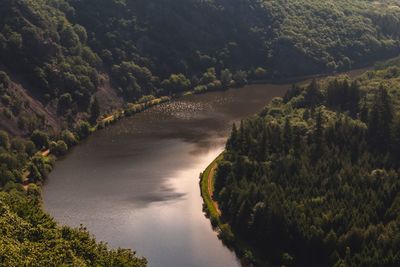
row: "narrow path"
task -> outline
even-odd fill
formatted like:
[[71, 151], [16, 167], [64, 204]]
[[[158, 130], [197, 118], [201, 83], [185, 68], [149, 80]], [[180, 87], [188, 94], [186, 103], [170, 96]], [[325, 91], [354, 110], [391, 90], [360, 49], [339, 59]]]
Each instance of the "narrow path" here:
[[215, 161], [208, 175], [207, 179], [208, 193], [212, 201], [214, 207], [218, 214], [218, 216], [221, 216], [221, 212], [219, 208], [218, 204], [213, 198], [213, 189], [214, 191], [213, 185], [213, 181], [216, 169], [217, 169], [218, 165]]

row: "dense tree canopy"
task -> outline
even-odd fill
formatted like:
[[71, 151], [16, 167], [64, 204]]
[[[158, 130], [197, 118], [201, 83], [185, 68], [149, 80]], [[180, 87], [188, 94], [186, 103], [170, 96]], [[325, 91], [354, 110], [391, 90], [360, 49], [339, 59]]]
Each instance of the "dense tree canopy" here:
[[[400, 5], [396, 0], [378, 2], [361, 0], [349, 1], [280, 0], [272, 1], [239, 0], [225, 1], [178, 0], [174, 1], [155, 0], [147, 1], [103, 0], [39, 0], [35, 1], [5, 0], [0, 5], [0, 60], [11, 72], [19, 74], [30, 83], [38, 97], [48, 105], [57, 106], [60, 115], [66, 116], [72, 111], [89, 111], [91, 97], [102, 82], [100, 73], [110, 74], [113, 88], [128, 101], [135, 101], [143, 95], [179, 93], [183, 88], [160, 82], [170, 79], [171, 75], [182, 75], [191, 81], [192, 88], [214, 67], [216, 79], [227, 79], [225, 69], [230, 70], [239, 81], [239, 85], [245, 82], [243, 70], [247, 71], [251, 79], [260, 79], [344, 70], [379, 59], [395, 55], [399, 52]], [[218, 84], [208, 84], [210, 89], [224, 88]]]
[[27, 195], [15, 188], [8, 188], [9, 192], [0, 192], [0, 266], [124, 266], [137, 267], [146, 266], [146, 260], [137, 258], [133, 252], [129, 250], [119, 249], [110, 251], [104, 243], [97, 243], [83, 227], [79, 229], [73, 229], [65, 226], [61, 227], [56, 224], [54, 220], [41, 209], [36, 200], [40, 194], [38, 187], [32, 184], [28, 189]]
[[368, 72], [353, 82], [346, 77], [329, 79], [321, 82], [314, 81], [304, 88], [293, 87], [284, 98], [275, 99], [259, 116], [242, 122], [239, 127], [234, 126], [226, 147], [226, 152], [216, 174], [215, 192], [225, 219], [233, 228], [235, 233], [256, 249], [256, 254], [265, 255], [270, 261], [288, 266], [398, 266], [400, 262], [398, 230], [400, 226], [399, 199], [400, 192], [399, 153], [399, 83], [400, 72], [398, 67], [391, 67], [386, 69]]
[[[272, 79], [345, 70], [398, 54], [400, 47], [400, 3], [396, 0], [373, 1], [361, 0], [346, 1], [310, 0], [146, 0], [0, 0], [0, 129], [0, 158], [0, 265], [47, 265], [51, 262], [57, 265], [142, 266], [145, 262], [126, 250], [108, 251], [103, 244], [97, 244], [85, 231], [59, 227], [39, 208], [40, 192], [38, 187], [50, 172], [56, 156], [62, 156], [70, 148], [89, 135], [105, 110], [127, 105], [127, 116], [190, 89], [197, 93], [244, 85], [255, 79]], [[398, 263], [396, 250], [383, 250], [384, 246], [397, 247], [397, 238], [387, 241], [397, 226], [397, 165], [400, 148], [399, 95], [396, 81], [400, 72], [396, 66], [365, 74], [356, 82], [341, 79], [325, 84], [311, 83], [305, 90], [295, 86], [284, 98], [273, 103], [260, 118], [245, 122], [233, 132], [227, 147], [228, 153], [218, 172], [217, 191], [226, 218], [256, 245], [283, 256], [275, 260], [287, 265], [299, 263], [374, 263], [380, 256], [388, 265]], [[22, 194], [21, 183], [29, 183], [26, 195]], [[308, 262], [306, 257], [311, 250], [317, 255]], [[280, 239], [274, 246], [263, 240]], [[359, 207], [368, 196], [367, 208]], [[47, 149], [51, 151], [51, 156], [43, 156]], [[336, 185], [341, 190], [331, 191]]]

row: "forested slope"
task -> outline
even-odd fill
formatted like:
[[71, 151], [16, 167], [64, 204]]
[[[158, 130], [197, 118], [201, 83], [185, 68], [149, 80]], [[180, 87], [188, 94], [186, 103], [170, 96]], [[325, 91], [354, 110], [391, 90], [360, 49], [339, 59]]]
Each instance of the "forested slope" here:
[[[51, 219], [42, 220], [41, 216], [47, 217], [40, 209], [40, 189], [33, 185], [43, 183], [56, 157], [64, 155], [68, 149], [87, 137], [94, 128], [103, 126], [98, 117], [126, 105], [130, 113], [147, 108], [148, 102], [157, 103], [166, 100], [153, 97], [177, 95], [190, 90], [197, 93], [243, 85], [252, 80], [276, 79], [295, 76], [340, 71], [363, 65], [373, 61], [397, 55], [400, 47], [400, 3], [396, 1], [369, 1], [265, 0], [138, 0], [0, 0], [0, 130], [0, 156], [1, 217], [4, 222], [16, 221], [15, 225], [0, 236], [0, 264], [34, 265], [43, 251], [44, 258], [62, 264], [72, 263], [94, 265], [112, 261], [121, 261], [128, 265], [143, 264], [128, 252], [104, 252], [104, 245], [92, 245], [88, 248], [78, 248], [82, 237], [92, 241], [87, 234], [66, 228], [60, 230]], [[44, 253], [46, 247], [55, 245], [68, 253], [56, 259], [56, 255]], [[75, 239], [67, 241], [62, 231], [72, 231]], [[21, 253], [20, 246], [32, 253]], [[15, 198], [22, 199], [12, 204], [8, 203]], [[352, 114], [359, 114], [360, 110], [351, 110]], [[30, 183], [27, 189], [22, 187], [23, 183]], [[394, 161], [389, 157], [382, 157], [390, 162]], [[5, 250], [11, 258], [4, 258]], [[43, 155], [49, 148], [50, 156]], [[31, 213], [24, 215], [25, 209]]]
[[290, 266], [398, 266], [400, 262], [399, 246], [400, 242], [398, 233], [400, 225], [399, 208], [400, 184], [399, 180], [400, 130], [399, 100], [400, 92], [400, 68], [395, 66], [374, 71], [370, 71], [353, 81], [346, 77], [328, 79], [319, 83], [314, 81], [304, 88], [294, 87], [282, 98], [277, 98], [257, 117], [243, 121], [239, 127], [234, 127], [226, 146], [226, 152], [217, 172], [215, 184], [215, 194], [225, 219], [232, 227], [235, 234], [247, 242], [255, 254], [246, 253], [248, 260], [254, 260], [253, 255], [264, 255], [275, 264]]
[[[376, 2], [360, 0], [350, 1], [279, 0], [273, 1], [240, 0], [222, 1], [179, 0], [175, 1], [157, 0], [147, 1], [105, 0], [39, 0], [35, 1], [5, 0], [0, 3], [0, 68], [19, 84], [54, 116], [62, 119], [58, 121], [45, 121], [50, 116], [40, 108], [34, 110], [36, 114], [44, 117], [43, 124], [57, 129], [74, 124], [77, 118], [85, 118], [94, 94], [99, 96], [102, 110], [122, 105], [122, 98], [129, 102], [134, 102], [144, 95], [168, 95], [196, 88], [201, 91], [218, 89], [233, 85], [232, 78], [238, 86], [250, 79], [276, 78], [344, 70], [398, 54], [399, 50], [399, 26], [400, 10], [398, 1], [384, 1]], [[26, 120], [32, 122], [36, 119], [27, 116]], [[21, 128], [21, 133], [30, 133]], [[19, 117], [14, 111], [12, 116]]]
[[23, 193], [12, 190], [10, 194], [0, 192], [0, 265], [3, 266], [118, 266], [130, 266], [135, 267], [146, 266], [146, 260], [135, 258], [133, 251], [120, 249], [109, 251], [105, 244], [96, 242], [82, 226], [80, 229], [73, 229], [66, 227], [57, 226], [54, 220], [49, 217], [40, 207], [35, 195], [35, 191], [32, 187], [27, 198]]

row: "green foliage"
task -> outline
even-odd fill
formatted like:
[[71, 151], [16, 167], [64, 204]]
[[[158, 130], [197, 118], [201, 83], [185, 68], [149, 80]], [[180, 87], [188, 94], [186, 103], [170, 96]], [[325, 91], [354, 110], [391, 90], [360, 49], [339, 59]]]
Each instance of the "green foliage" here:
[[49, 146], [49, 139], [48, 135], [44, 132], [39, 130], [35, 130], [31, 135], [31, 140], [35, 145], [38, 150], [40, 150]]
[[267, 70], [261, 67], [258, 67], [254, 72], [255, 78], [258, 79], [265, 79], [267, 76]]
[[398, 266], [400, 254], [394, 248], [400, 245], [399, 240], [392, 238], [399, 229], [399, 197], [400, 192], [399, 153], [399, 122], [400, 118], [398, 97], [400, 86], [397, 73], [391, 67], [366, 74], [352, 81], [345, 77], [327, 79], [321, 82], [313, 81], [303, 88], [294, 86], [283, 99], [276, 99], [257, 117], [243, 121], [238, 129], [234, 124], [223, 158], [220, 162], [215, 177], [215, 196], [218, 200], [224, 218], [232, 228], [234, 234], [245, 241], [257, 254], [266, 255], [269, 260], [276, 264], [288, 266], [371, 266], [375, 265]]
[[61, 138], [67, 145], [69, 147], [75, 146], [78, 142], [78, 140], [76, 138], [75, 134], [68, 130], [63, 130], [61, 134]]
[[90, 122], [93, 124], [95, 124], [97, 120], [100, 115], [100, 106], [97, 97], [95, 97], [91, 104], [90, 109]]
[[121, 88], [122, 94], [126, 99], [132, 101], [138, 98], [142, 95], [148, 94], [152, 94], [154, 90], [154, 86], [152, 83], [152, 74], [150, 70], [146, 67], [142, 67], [132, 62], [123, 62], [119, 65], [114, 65], [112, 68], [112, 76], [114, 79], [114, 81], [119, 88]]
[[[129, 102], [134, 102], [146, 95], [162, 96], [193, 90], [197, 93], [226, 88], [233, 85], [242, 86], [252, 79], [267, 79], [346, 70], [376, 60], [396, 55], [400, 46], [399, 18], [400, 14], [397, 1], [374, 2], [361, 0], [349, 1], [341, 0], [333, 2], [329, 1], [296, 0], [258, 1], [249, 0], [217, 1], [179, 0], [167, 4], [164, 0], [138, 1], [96, 0], [77, 1], [73, 0], [31, 1], [4, 0], [0, 12], [0, 59], [7, 72], [0, 72], [0, 90], [10, 87], [10, 80], [6, 73], [14, 74], [29, 85], [32, 94], [52, 109], [57, 108], [58, 114], [72, 126], [80, 118], [77, 113], [89, 112], [95, 91], [109, 87], [101, 82], [110, 80], [111, 86]], [[2, 112], [11, 123], [16, 119], [20, 131], [27, 134], [47, 122], [29, 114], [29, 109], [16, 101], [22, 97], [9, 90], [0, 97], [5, 106]]]
[[67, 113], [68, 110], [72, 108], [72, 104], [73, 102], [71, 94], [67, 93], [61, 95], [58, 101], [58, 106], [57, 104], [58, 112], [58, 113], [63, 115], [63, 114]]
[[[36, 88], [35, 92], [42, 97], [49, 94], [52, 99], [59, 98], [59, 112], [64, 115], [65, 109], [71, 108], [72, 102], [77, 103], [80, 108], [85, 109], [89, 106], [77, 95], [90, 96], [98, 85], [98, 76], [96, 68], [100, 66], [98, 58], [85, 43], [87, 38], [84, 27], [75, 25], [68, 21], [64, 12], [72, 9], [64, 0], [50, 1], [39, 0], [35, 1], [25, 1], [5, 0], [0, 10], [0, 33], [4, 40], [4, 44], [0, 48], [0, 56], [2, 63], [8, 67], [11, 71], [21, 75], [25, 79], [29, 81], [32, 86]], [[62, 6], [70, 8], [58, 9]], [[76, 92], [77, 96], [71, 97]]]
[[10, 142], [9, 137], [7, 133], [8, 132], [2, 131], [0, 131], [0, 147], [6, 150], [8, 150], [10, 147]]
[[51, 141], [53, 142], [50, 142], [50, 152], [55, 155], [58, 156], [62, 156], [66, 154], [68, 150], [68, 146], [67, 145], [64, 141], [60, 140], [56, 141], [58, 142]]
[[[182, 73], [191, 79], [190, 74], [201, 76], [207, 68], [213, 67], [219, 70], [226, 68], [234, 70], [255, 68], [256, 76], [264, 78], [264, 75], [300, 75], [328, 71], [345, 70], [361, 63], [396, 54], [399, 46], [399, 10], [397, 1], [376, 2], [360, 0], [352, 1], [339, 0], [334, 2], [326, 1], [297, 0], [259, 1], [215, 1], [181, 0], [166, 4], [163, 0], [153, 0], [145, 3], [126, 1], [86, 0], [88, 1], [69, 1], [76, 13], [72, 20], [87, 28], [87, 31], [96, 33], [88, 41], [108, 65], [129, 62], [148, 68], [158, 76], [167, 77], [172, 73]], [[273, 70], [274, 73], [266, 74], [263, 69]], [[158, 14], [151, 17], [145, 14]]]
[[221, 75], [220, 76], [221, 82], [223, 87], [226, 88], [230, 86], [231, 86], [232, 82], [232, 73], [227, 69], [225, 69], [221, 71]]
[[247, 73], [244, 71], [240, 70], [236, 72], [235, 72], [232, 78], [234, 81], [236, 86], [240, 87], [245, 85], [246, 83], [247, 85]]
[[[3, 0], [0, 7], [0, 70], [1, 115], [8, 125], [15, 124], [22, 135], [31, 135], [31, 141], [21, 142], [0, 131], [0, 184], [6, 192], [21, 189], [13, 182], [21, 182], [27, 164], [30, 182], [42, 182], [52, 168], [53, 158], [34, 154], [50, 145], [51, 152], [61, 156], [67, 149], [88, 136], [92, 129], [86, 121], [78, 122], [75, 132], [63, 131], [58, 142], [50, 142], [43, 126], [52, 118], [32, 113], [31, 104], [20, 92], [17, 83], [12, 83], [8, 75], [19, 78], [18, 83], [29, 84], [29, 94], [42, 101], [48, 111], [56, 110], [71, 126], [86, 116], [93, 125], [101, 113], [95, 93], [110, 76], [111, 86], [130, 103], [124, 114], [130, 115], [167, 100], [159, 96], [179, 94], [192, 89], [197, 93], [244, 85], [251, 79], [265, 79], [345, 70], [379, 59], [396, 55], [400, 46], [400, 14], [398, 1], [333, 1], [296, 0], [258, 1], [249, 0], [217, 1], [183, 0], [170, 1], [72, 0]], [[395, 251], [384, 255], [382, 248], [390, 242], [387, 237], [396, 234], [398, 203], [396, 178], [400, 152], [400, 130], [398, 81], [400, 70], [396, 67], [385, 68], [366, 74], [355, 83], [342, 79], [321, 86], [314, 81], [305, 91], [295, 86], [283, 99], [277, 100], [258, 118], [234, 128], [227, 146], [228, 153], [217, 172], [216, 197], [220, 198], [231, 225], [255, 244], [264, 248], [264, 240], [277, 240], [275, 245], [267, 244], [267, 251], [275, 255], [280, 263], [288, 265], [306, 262], [311, 250], [316, 256], [315, 261], [323, 264], [352, 265], [380, 265], [382, 258], [386, 265], [396, 265], [398, 257]], [[39, 208], [37, 201], [41, 189], [30, 184], [27, 191], [29, 201], [13, 193], [0, 201], [0, 224], [6, 218], [0, 239], [0, 259], [0, 265], [141, 266], [145, 263], [126, 250], [108, 251], [103, 244], [96, 244], [84, 230], [59, 229]], [[226, 225], [226, 239], [234, 239], [231, 227]], [[253, 261], [253, 254], [249, 252], [245, 254], [249, 262]], [[366, 209], [360, 206], [367, 198]], [[380, 87], [383, 79], [387, 82]]]
[[35, 144], [31, 141], [27, 141], [25, 144], [25, 151], [29, 156], [33, 156], [34, 154], [37, 150]]
[[108, 250], [104, 243], [96, 243], [92, 236], [83, 228], [75, 229], [67, 227], [59, 227], [54, 220], [41, 209], [37, 204], [40, 193], [38, 187], [30, 184], [27, 195], [14, 189], [8, 193], [0, 192], [0, 265], [5, 266], [115, 266], [128, 266], [137, 267], [146, 266], [146, 260], [142, 259], [136, 257], [133, 251], [120, 249], [114, 250]]
[[171, 76], [167, 79], [162, 82], [161, 85], [166, 91], [179, 93], [187, 91], [190, 89], [190, 85], [191, 85], [190, 81], [182, 74], [171, 74]]
[[76, 133], [79, 139], [82, 140], [86, 139], [90, 134], [91, 130], [90, 129], [90, 124], [88, 122], [84, 121], [80, 121], [77, 126], [76, 129]]

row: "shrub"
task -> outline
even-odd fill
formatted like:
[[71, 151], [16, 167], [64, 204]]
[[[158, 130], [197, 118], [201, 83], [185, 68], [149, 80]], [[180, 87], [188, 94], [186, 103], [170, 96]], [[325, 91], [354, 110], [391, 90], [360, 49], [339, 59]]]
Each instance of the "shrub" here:
[[76, 129], [77, 134], [80, 140], [82, 140], [86, 138], [90, 135], [90, 124], [88, 122], [84, 121], [80, 121]]
[[68, 130], [63, 130], [61, 134], [61, 139], [66, 143], [68, 147], [71, 147], [77, 144], [78, 142], [77, 138], [76, 138], [75, 134]]
[[35, 145], [38, 150], [40, 150], [44, 148], [48, 147], [49, 143], [49, 138], [47, 134], [41, 131], [37, 130], [36, 130], [32, 133], [31, 138], [31, 140]]
[[60, 140], [56, 141], [58, 142], [54, 142], [54, 141], [50, 143], [50, 149], [51, 153], [57, 156], [61, 156], [65, 155], [68, 150], [68, 146], [67, 145], [64, 141]]

